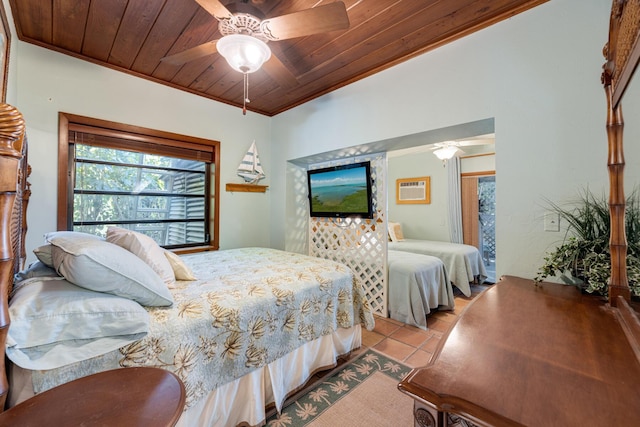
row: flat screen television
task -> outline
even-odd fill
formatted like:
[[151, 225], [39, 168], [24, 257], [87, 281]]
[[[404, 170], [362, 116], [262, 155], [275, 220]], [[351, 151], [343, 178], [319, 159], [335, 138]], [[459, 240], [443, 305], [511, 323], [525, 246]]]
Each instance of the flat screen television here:
[[307, 170], [310, 207], [310, 217], [329, 217], [344, 218], [351, 217], [372, 218], [373, 214], [370, 172], [370, 161], [312, 170]]

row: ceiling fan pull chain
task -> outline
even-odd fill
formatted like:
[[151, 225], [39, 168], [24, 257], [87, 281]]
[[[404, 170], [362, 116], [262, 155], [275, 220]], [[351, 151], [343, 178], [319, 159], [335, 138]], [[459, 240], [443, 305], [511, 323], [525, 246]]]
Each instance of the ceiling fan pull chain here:
[[244, 88], [243, 109], [243, 115], [246, 115], [246, 104], [250, 102], [250, 100], [248, 97], [248, 73], [243, 73], [244, 79], [244, 85], [243, 83]]

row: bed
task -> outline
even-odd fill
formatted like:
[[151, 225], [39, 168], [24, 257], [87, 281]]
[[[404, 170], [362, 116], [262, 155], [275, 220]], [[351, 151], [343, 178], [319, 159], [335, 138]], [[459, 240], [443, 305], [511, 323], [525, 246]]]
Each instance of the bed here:
[[470, 283], [476, 283], [481, 284], [487, 277], [487, 272], [480, 253], [477, 248], [469, 245], [457, 244], [446, 242], [411, 239], [400, 240], [388, 242], [388, 250], [400, 251], [433, 256], [441, 259], [444, 263], [452, 283], [468, 298], [471, 294]]
[[26, 209], [29, 197], [27, 151], [23, 117], [16, 109], [3, 103], [0, 107], [0, 153], [2, 222], [0, 252], [2, 308], [0, 312], [0, 340], [9, 360], [9, 382], [5, 376], [4, 356], [0, 380], [2, 399], [13, 405], [35, 394], [82, 376], [114, 368], [153, 366], [173, 371], [184, 383], [187, 394], [185, 409], [177, 425], [259, 425], [265, 421], [266, 408], [280, 408], [286, 397], [300, 388], [316, 371], [336, 365], [337, 358], [361, 346], [361, 327], [374, 328], [373, 316], [362, 288], [347, 267], [333, 261], [266, 248], [245, 248], [175, 256], [138, 233], [113, 227], [104, 238], [66, 231], [48, 233], [42, 246], [34, 250], [38, 260], [24, 269], [24, 245]]
[[470, 245], [450, 243], [451, 242], [410, 239], [404, 237], [401, 224], [396, 222], [388, 222], [389, 238], [388, 249], [393, 250], [433, 256], [441, 259], [444, 263], [451, 281], [467, 298], [471, 295], [470, 283], [482, 284], [488, 276], [482, 257], [478, 249]]
[[444, 263], [438, 258], [431, 256], [400, 251], [388, 250], [387, 254], [388, 268], [388, 287], [389, 317], [407, 324], [427, 330], [427, 321], [426, 317], [433, 309], [446, 310], [452, 310], [454, 306], [453, 290]]

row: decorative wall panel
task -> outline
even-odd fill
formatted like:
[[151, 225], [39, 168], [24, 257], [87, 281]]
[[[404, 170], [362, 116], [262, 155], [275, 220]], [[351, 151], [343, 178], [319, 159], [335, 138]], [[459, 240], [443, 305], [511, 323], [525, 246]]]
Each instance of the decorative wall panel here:
[[310, 166], [309, 169], [315, 169], [367, 161], [371, 161], [372, 198], [374, 213], [372, 219], [356, 218], [330, 218], [312, 217], [309, 221], [309, 251], [310, 255], [333, 260], [344, 264], [350, 267], [358, 280], [362, 283], [374, 313], [384, 317], [388, 317], [387, 303], [387, 258], [386, 179], [386, 157], [384, 153], [339, 160]]

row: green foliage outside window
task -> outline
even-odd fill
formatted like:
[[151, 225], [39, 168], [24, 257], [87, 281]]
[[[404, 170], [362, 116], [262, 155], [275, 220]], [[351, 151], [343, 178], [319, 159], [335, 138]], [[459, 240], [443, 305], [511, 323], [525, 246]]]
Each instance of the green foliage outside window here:
[[73, 230], [105, 236], [107, 227], [113, 225], [132, 229], [148, 235], [162, 245], [196, 244], [205, 242], [205, 162], [196, 161], [81, 144], [75, 144], [75, 183], [73, 201]]

